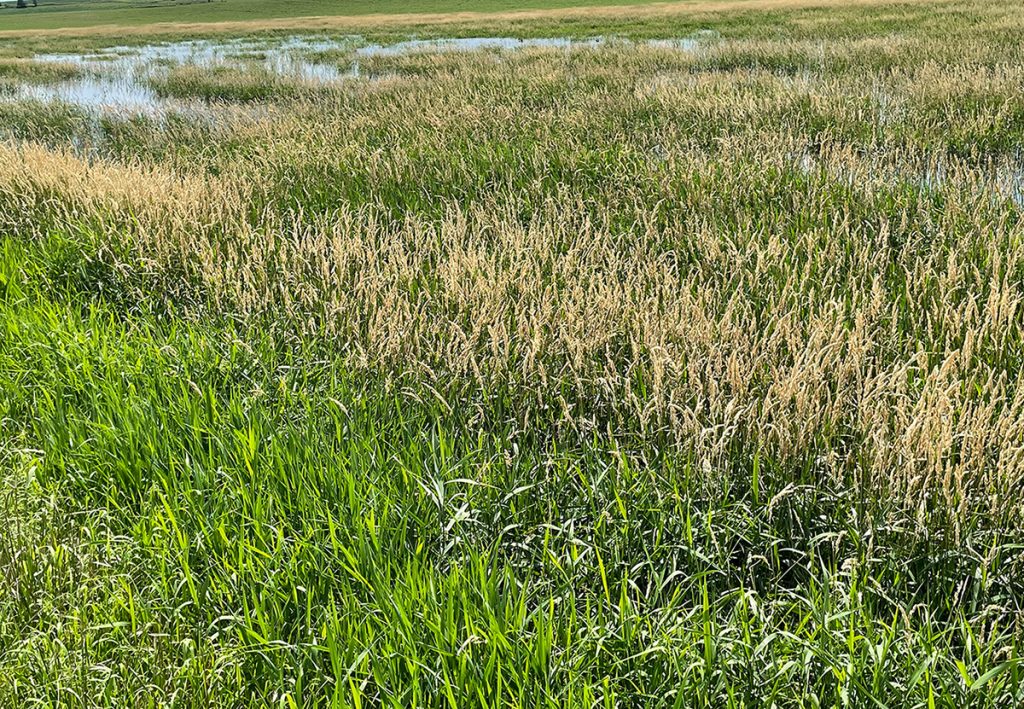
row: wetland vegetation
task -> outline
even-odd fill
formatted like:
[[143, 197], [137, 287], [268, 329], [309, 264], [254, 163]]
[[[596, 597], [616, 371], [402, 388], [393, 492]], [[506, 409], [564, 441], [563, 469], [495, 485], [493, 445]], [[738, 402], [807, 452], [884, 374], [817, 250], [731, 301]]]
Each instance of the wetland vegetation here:
[[[1020, 657], [1024, 632], [1024, 181], [1020, 156], [1024, 127], [1024, 8], [993, 0], [847, 3], [842, 8], [763, 0], [555, 18], [456, 18], [310, 34], [306, 27], [252, 34], [210, 63], [165, 48], [190, 36], [27, 35], [0, 47], [0, 264], [0, 706], [1001, 707], [1024, 704]], [[71, 100], [56, 86], [118, 79], [158, 97], [160, 107]], [[465, 48], [422, 40], [486, 37], [571, 38], [575, 41]], [[296, 47], [292, 62], [273, 62], [280, 45]]]

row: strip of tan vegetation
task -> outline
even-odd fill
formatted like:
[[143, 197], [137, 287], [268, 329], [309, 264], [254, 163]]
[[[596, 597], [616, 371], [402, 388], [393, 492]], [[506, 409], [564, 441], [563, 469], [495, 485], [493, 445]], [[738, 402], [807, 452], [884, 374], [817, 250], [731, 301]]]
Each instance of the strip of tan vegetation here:
[[[349, 31], [411, 27], [422, 25], [448, 25], [467, 24], [484, 26], [498, 22], [533, 22], [547, 20], [653, 19], [690, 14], [726, 14], [748, 11], [780, 11], [830, 7], [833, 0], [686, 0], [685, 1], [634, 5], [515, 10], [500, 12], [403, 13], [374, 15], [291, 17], [241, 21], [197, 23], [179, 22], [131, 26], [128, 30], [132, 36], [153, 36], [173, 34], [241, 34], [257, 32], [290, 30], [307, 32], [324, 31]], [[82, 37], [123, 36], [126, 31], [124, 26], [113, 24], [79, 28], [67, 28], [0, 31], [0, 36], [23, 38], [57, 36]], [[849, 0], [843, 3], [845, 8], [887, 5], [938, 3], [941, 0]]]

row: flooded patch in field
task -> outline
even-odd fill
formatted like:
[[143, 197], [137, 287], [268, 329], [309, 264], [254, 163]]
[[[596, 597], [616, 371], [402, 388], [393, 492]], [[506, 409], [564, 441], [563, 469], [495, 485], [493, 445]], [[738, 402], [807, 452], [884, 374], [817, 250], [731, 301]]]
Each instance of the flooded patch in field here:
[[344, 74], [336, 65], [314, 61], [308, 58], [313, 53], [337, 49], [345, 45], [342, 41], [297, 37], [274, 42], [247, 40], [214, 41], [197, 40], [132, 47], [118, 46], [88, 54], [48, 54], [35, 56], [35, 61], [68, 64], [84, 69], [84, 77], [49, 85], [22, 88], [21, 96], [46, 100], [61, 100], [86, 109], [115, 109], [123, 111], [156, 112], [170, 108], [173, 102], [152, 89], [151, 80], [176, 67], [193, 66], [203, 69], [251, 69], [298, 81], [324, 84], [339, 81]]
[[[193, 40], [133, 47], [117, 46], [84, 54], [45, 54], [34, 57], [36, 61], [74, 66], [82, 69], [82, 76], [51, 83], [19, 84], [0, 94], [0, 100], [21, 100], [58, 101], [89, 110], [153, 114], [175, 109], [181, 102], [158, 92], [153, 85], [177, 67], [217, 70], [227, 69], [257, 72], [309, 85], [330, 85], [361, 77], [359, 60], [372, 57], [434, 52], [513, 51], [531, 48], [575, 49], [600, 47], [611, 43], [630, 44], [628, 40], [600, 37], [586, 39], [489, 37], [410, 40], [388, 44], [367, 44], [359, 37], [328, 38], [295, 36], [282, 39]], [[681, 51], [693, 51], [699, 39], [656, 39], [643, 42], [644, 46]]]
[[471, 37], [422, 40], [410, 40], [388, 45], [372, 44], [356, 48], [356, 54], [363, 57], [376, 56], [391, 56], [421, 52], [436, 52], [498, 50], [510, 51], [534, 47], [566, 49], [601, 46], [608, 41], [603, 38], [596, 38], [577, 40], [566, 38], [537, 38], [523, 39], [508, 37]]
[[49, 84], [21, 84], [8, 97], [13, 99], [52, 102], [58, 101], [80, 107], [101, 108], [115, 108], [132, 113], [147, 113], [153, 110], [162, 100], [147, 84], [127, 78], [92, 76], [86, 76], [81, 78]]
[[[639, 44], [623, 38], [599, 37], [579, 39], [562, 37], [532, 38], [492, 37], [443, 38], [439, 39], [409, 40], [387, 45], [377, 44], [362, 45], [356, 48], [355, 53], [359, 56], [391, 56], [421, 52], [451, 52], [455, 51], [468, 52], [485, 50], [512, 51], [533, 48], [547, 48], [571, 50], [602, 47], [613, 43], [627, 46]], [[680, 51], [694, 51], [698, 46], [699, 38], [677, 38], [648, 40], [638, 43], [642, 46]]]
[[973, 165], [952, 161], [945, 157], [896, 159], [867, 158], [862, 162], [855, 160], [824, 160], [807, 152], [792, 156], [797, 171], [808, 176], [820, 176], [833, 182], [851, 187], [881, 181], [893, 186], [906, 185], [924, 194], [955, 193], [959, 191], [983, 194], [991, 199], [1009, 202], [1024, 210], [1024, 162], [1021, 155], [982, 165]]
[[354, 46], [352, 40], [337, 40], [303, 37], [291, 37], [281, 40], [234, 39], [225, 41], [195, 40], [137, 46], [116, 46], [88, 54], [45, 54], [36, 56], [35, 61], [68, 63], [90, 69], [130, 73], [156, 66], [191, 64], [205, 67], [230, 66], [251, 63], [262, 64], [267, 68], [284, 73], [328, 79], [337, 77], [337, 67], [315, 63], [305, 58], [312, 53]]
[[1024, 209], [1024, 167], [1017, 167], [1012, 169], [1006, 168], [997, 172], [996, 183], [998, 193], [1014, 202], [1018, 206]]
[[909, 170], [898, 178], [924, 192], [935, 193], [964, 186], [970, 190], [980, 190], [999, 200], [1007, 200], [1019, 207], [1024, 207], [1024, 170], [1019, 161], [1010, 161], [981, 168], [966, 170], [962, 167], [951, 167], [940, 161], [916, 170]]

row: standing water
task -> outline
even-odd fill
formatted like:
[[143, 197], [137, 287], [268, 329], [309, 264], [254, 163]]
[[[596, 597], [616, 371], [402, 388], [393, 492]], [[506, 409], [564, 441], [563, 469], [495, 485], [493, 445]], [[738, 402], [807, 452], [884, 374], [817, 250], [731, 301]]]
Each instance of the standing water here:
[[[295, 36], [279, 40], [236, 39], [224, 41], [196, 40], [131, 47], [117, 46], [86, 54], [42, 54], [35, 57], [36, 61], [68, 64], [82, 69], [82, 76], [49, 84], [22, 83], [0, 96], [0, 100], [25, 100], [58, 101], [87, 109], [142, 114], [163, 112], [182, 103], [159, 95], [148, 81], [175, 66], [193, 66], [204, 68], [256, 69], [306, 83], [328, 85], [359, 76], [359, 60], [377, 56], [391, 56], [421, 52], [477, 51], [484, 50], [513, 51], [533, 47], [566, 49], [599, 47], [613, 41], [624, 44], [627, 40], [598, 37], [589, 39], [488, 37], [411, 40], [388, 44], [366, 44], [358, 37], [332, 38]], [[646, 46], [691, 52], [697, 45], [696, 39], [647, 40]], [[346, 68], [312, 58], [324, 52], [351, 53], [351, 61]]]

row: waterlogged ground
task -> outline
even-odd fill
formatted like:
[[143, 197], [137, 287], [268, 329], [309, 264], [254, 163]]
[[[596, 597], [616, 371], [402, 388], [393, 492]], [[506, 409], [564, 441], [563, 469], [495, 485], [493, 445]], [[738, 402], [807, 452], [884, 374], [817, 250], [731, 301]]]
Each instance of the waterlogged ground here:
[[182, 108], [182, 102], [161, 94], [152, 84], [152, 79], [172, 67], [189, 65], [201, 69], [236, 68], [244, 70], [260, 70], [299, 81], [325, 83], [337, 81], [342, 74], [335, 65], [311, 61], [306, 57], [309, 52], [332, 50], [345, 46], [342, 42], [301, 38], [290, 38], [276, 43], [258, 42], [244, 39], [222, 42], [197, 40], [130, 47], [118, 46], [84, 54], [43, 53], [34, 57], [35, 61], [76, 67], [81, 72], [81, 76], [54, 83], [21, 83], [8, 99], [32, 99], [48, 102], [60, 102], [87, 109], [125, 113], [155, 113]]
[[[58, 102], [94, 111], [157, 114], [169, 111], [197, 108], [160, 90], [160, 80], [174, 67], [183, 67], [214, 72], [232, 70], [275, 77], [308, 85], [329, 85], [361, 76], [361, 59], [419, 53], [494, 51], [513, 51], [531, 48], [551, 48], [569, 51], [584, 48], [597, 48], [610, 43], [629, 44], [628, 40], [598, 37], [580, 40], [558, 37], [525, 39], [509, 37], [449, 38], [403, 41], [390, 44], [367, 44], [356, 36], [338, 39], [296, 36], [277, 40], [236, 39], [225, 41], [201, 40], [154, 44], [134, 47], [116, 46], [89, 53], [53, 53], [35, 55], [34, 61], [76, 68], [79, 76], [52, 83], [22, 82], [0, 94], [0, 99]], [[697, 38], [646, 40], [647, 46], [692, 52], [697, 46]], [[333, 55], [337, 61], [317, 60], [324, 55]]]
[[912, 186], [923, 193], [940, 196], [946, 189], [959, 189], [978, 190], [989, 195], [995, 200], [1007, 200], [1024, 209], [1024, 167], [1019, 153], [998, 158], [965, 173], [962, 164], [953, 163], [941, 157], [908, 158], [897, 162], [867, 158], [854, 169], [842, 164], [830, 164], [805, 151], [795, 163], [800, 172], [810, 177], [818, 177], [851, 189], [873, 182], [880, 184], [904, 184]]
[[[16, 82], [0, 89], [0, 100], [54, 103], [80, 109], [99, 119], [104, 115], [164, 117], [171, 113], [203, 121], [215, 121], [219, 118], [266, 115], [259, 102], [281, 97], [283, 87], [339, 87], [343, 82], [375, 77], [362, 69], [368, 59], [450, 53], [513, 52], [533, 48], [568, 52], [630, 46], [630, 40], [616, 37], [568, 38], [463, 37], [401, 40], [390, 44], [367, 43], [360, 37], [293, 36], [277, 39], [236, 38], [225, 40], [191, 40], [134, 46], [115, 46], [83, 53], [41, 53], [32, 58], [34, 62], [66, 69], [71, 76], [57, 80]], [[867, 178], [902, 181], [926, 190], [940, 190], [947, 181], [948, 170], [942, 160], [910, 160], [894, 168], [881, 165], [859, 177], [839, 170], [827, 176], [840, 183]], [[980, 180], [994, 195], [1024, 206], [1024, 170], [1019, 159], [1003, 159], [982, 169]], [[719, 39], [714, 31], [703, 30], [688, 38], [644, 40], [643, 47], [693, 53]], [[170, 79], [180, 76], [173, 72], [191, 73], [191, 77], [219, 76], [251, 82], [249, 88], [206, 86], [199, 88], [187, 82], [176, 92]], [[892, 122], [892, 97], [884, 92], [876, 92], [878, 123]], [[808, 176], [826, 169], [812, 154], [804, 154], [793, 163]], [[223, 102], [243, 98], [242, 106], [230, 107]]]

